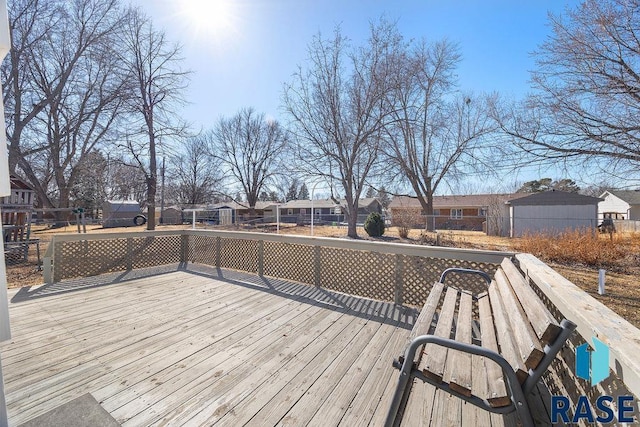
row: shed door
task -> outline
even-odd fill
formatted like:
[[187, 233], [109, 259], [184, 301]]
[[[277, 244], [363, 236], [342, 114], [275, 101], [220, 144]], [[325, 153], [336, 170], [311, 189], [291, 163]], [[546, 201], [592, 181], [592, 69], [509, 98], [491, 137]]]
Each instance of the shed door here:
[[232, 223], [232, 209], [226, 208], [224, 208], [219, 210], [219, 215], [220, 225], [231, 225]]

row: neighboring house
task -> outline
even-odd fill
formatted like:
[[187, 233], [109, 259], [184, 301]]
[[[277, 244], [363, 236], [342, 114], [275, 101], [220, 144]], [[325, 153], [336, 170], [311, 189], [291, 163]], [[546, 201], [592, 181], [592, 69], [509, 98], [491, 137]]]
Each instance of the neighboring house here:
[[636, 190], [607, 190], [599, 197], [603, 199], [598, 205], [598, 219], [610, 218], [616, 220], [640, 220], [640, 191]]
[[275, 217], [275, 206], [278, 202], [270, 201], [257, 201], [254, 210], [252, 213], [247, 203], [232, 202], [225, 204], [234, 209], [236, 218], [241, 221], [246, 221], [254, 219], [258, 219]]
[[509, 208], [510, 229], [509, 237], [519, 237], [525, 234], [542, 233], [556, 233], [568, 230], [586, 229], [595, 229], [598, 223], [598, 205], [602, 199], [569, 192], [555, 191], [546, 191], [548, 192], [535, 193], [507, 201]]
[[185, 220], [190, 222], [194, 210], [196, 213], [196, 222], [206, 222], [215, 224], [228, 225], [239, 221], [262, 220], [269, 221], [273, 218], [275, 221], [275, 210], [276, 202], [270, 201], [258, 201], [252, 213], [247, 203], [229, 202], [223, 202], [212, 205], [202, 206], [195, 206], [186, 210]]
[[433, 196], [433, 217], [427, 218], [417, 197], [395, 196], [389, 206], [392, 225], [407, 224], [414, 228], [426, 228], [426, 221], [432, 221], [434, 229], [446, 229], [484, 231], [491, 235], [508, 235], [509, 211], [505, 204], [507, 200], [525, 196], [518, 194], [478, 194], [474, 195], [463, 195]]
[[[280, 218], [282, 222], [307, 222], [311, 219], [312, 208], [314, 213], [314, 219], [319, 221], [330, 222], [343, 222], [346, 202], [343, 198], [337, 203], [331, 199], [324, 199], [322, 200], [293, 200], [279, 205], [280, 213]], [[367, 215], [373, 212], [382, 213], [382, 206], [376, 198], [365, 198], [359, 200], [358, 214], [359, 222], [362, 222]]]

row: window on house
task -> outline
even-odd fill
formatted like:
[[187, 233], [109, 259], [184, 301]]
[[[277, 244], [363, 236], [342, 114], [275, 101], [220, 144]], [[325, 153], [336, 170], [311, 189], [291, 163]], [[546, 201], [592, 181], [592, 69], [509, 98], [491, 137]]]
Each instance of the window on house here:
[[433, 211], [433, 215], [435, 216], [439, 216], [441, 215], [440, 210], [441, 209], [434, 209]]
[[455, 219], [462, 219], [463, 215], [463, 210], [461, 209], [451, 209], [450, 212], [450, 218]]
[[487, 213], [487, 208], [479, 208], [478, 211], [478, 216], [482, 217], [486, 217]]
[[331, 208], [331, 214], [334, 215], [340, 215], [341, 213], [341, 208], [338, 206]]
[[287, 211], [287, 215], [293, 215], [293, 209], [289, 208]]
[[306, 215], [306, 209], [300, 209], [300, 214], [302, 215]]
[[322, 212], [321, 209], [315, 209], [315, 214], [316, 216], [320, 216]]

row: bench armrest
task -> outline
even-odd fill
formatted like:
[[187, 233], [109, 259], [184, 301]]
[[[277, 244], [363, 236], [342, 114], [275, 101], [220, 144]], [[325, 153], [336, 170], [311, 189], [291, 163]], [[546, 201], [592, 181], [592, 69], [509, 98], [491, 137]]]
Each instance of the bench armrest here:
[[[462, 343], [457, 341], [432, 335], [422, 335], [413, 339], [405, 351], [404, 359], [400, 368], [400, 376], [398, 388], [392, 402], [385, 426], [393, 425], [397, 413], [409, 381], [411, 379], [415, 356], [421, 346], [429, 343], [480, 356], [490, 359], [499, 365], [503, 371], [515, 410], [520, 411], [525, 410], [528, 414], [528, 404], [525, 398], [523, 390], [518, 380], [515, 372], [509, 363], [504, 357], [492, 350], [476, 345]], [[504, 412], [503, 410], [499, 411], [495, 411], [490, 405], [483, 401], [484, 408], [492, 412]], [[471, 402], [472, 400], [456, 393], [459, 397]], [[473, 399], [473, 403], [478, 405], [477, 399]]]

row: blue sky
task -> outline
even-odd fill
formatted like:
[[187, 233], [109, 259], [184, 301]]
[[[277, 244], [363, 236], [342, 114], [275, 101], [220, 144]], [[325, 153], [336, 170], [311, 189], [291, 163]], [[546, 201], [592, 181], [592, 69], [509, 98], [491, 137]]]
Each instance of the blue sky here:
[[[185, 64], [193, 73], [186, 98], [191, 102], [183, 110], [184, 118], [191, 122], [195, 131], [212, 128], [220, 117], [229, 117], [244, 107], [253, 107], [259, 112], [286, 123], [286, 118], [280, 110], [283, 83], [289, 81], [299, 65], [305, 65], [308, 45], [314, 35], [320, 33], [329, 37], [338, 24], [355, 45], [363, 44], [368, 36], [370, 22], [378, 20], [382, 16], [396, 21], [405, 39], [448, 40], [458, 43], [462, 57], [458, 72], [460, 89], [478, 93], [496, 91], [509, 98], [522, 98], [529, 90], [529, 72], [536, 65], [531, 54], [549, 36], [548, 13], [560, 14], [578, 4], [578, 0], [486, 0], [482, 1], [460, 0], [314, 0], [130, 0], [151, 16], [155, 25], [165, 30], [169, 39], [183, 45]], [[569, 172], [547, 167], [540, 171], [537, 167], [524, 169], [498, 181], [471, 177], [458, 187], [440, 188], [439, 193], [469, 193], [491, 191], [514, 191], [523, 182], [544, 177], [556, 179], [571, 177], [584, 187], [593, 177], [582, 177], [581, 167]]]
[[[243, 107], [253, 106], [257, 111], [279, 119], [283, 118], [279, 108], [283, 82], [289, 81], [297, 66], [305, 64], [307, 44], [318, 31], [329, 36], [337, 24], [356, 45], [367, 38], [369, 22], [383, 15], [396, 21], [405, 38], [425, 38], [430, 41], [446, 38], [459, 44], [462, 56], [459, 72], [460, 88], [477, 92], [497, 91], [507, 96], [520, 97], [528, 91], [529, 70], [535, 65], [530, 54], [548, 36], [547, 12], [560, 13], [568, 6], [575, 6], [576, 1], [545, 0], [525, 1], [437, 1], [433, 0], [383, 1], [315, 0], [132, 0], [134, 5], [140, 5], [153, 19], [157, 26], [165, 29], [170, 39], [184, 45], [185, 66], [194, 72], [187, 95], [190, 104], [184, 109], [185, 117], [197, 127], [209, 128], [222, 116], [230, 116]], [[215, 3], [221, 3], [220, 9], [216, 9]]]

